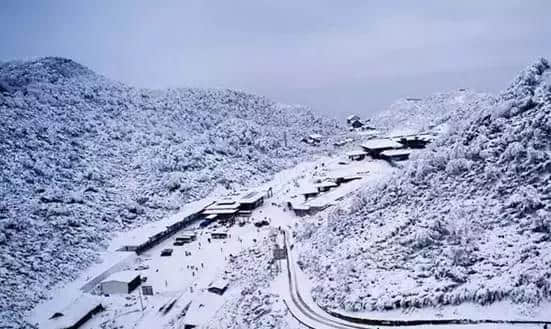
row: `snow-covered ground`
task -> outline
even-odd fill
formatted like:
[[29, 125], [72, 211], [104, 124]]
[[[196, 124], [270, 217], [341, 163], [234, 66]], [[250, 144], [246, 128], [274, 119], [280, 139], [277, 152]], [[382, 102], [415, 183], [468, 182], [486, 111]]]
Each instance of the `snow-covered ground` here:
[[[60, 285], [49, 292], [49, 299], [36, 307], [29, 318], [29, 322], [42, 324], [63, 305], [68, 305], [84, 292], [80, 289], [100, 274], [134, 269], [141, 265], [148, 269], [138, 271], [147, 278], [146, 285], [152, 285], [156, 295], [142, 297], [145, 310], [141, 313], [138, 289], [127, 296], [121, 295], [101, 296], [106, 310], [87, 323], [85, 328], [150, 328], [153, 323], [158, 327], [177, 328], [190, 320], [183, 313], [203, 319], [205, 325], [215, 328], [225, 327], [234, 328], [238, 324], [245, 328], [277, 325], [282, 328], [299, 324], [288, 313], [282, 299], [273, 289], [271, 283], [275, 276], [272, 260], [272, 251], [274, 244], [270, 237], [276, 227], [293, 227], [311, 217], [296, 217], [293, 212], [285, 208], [285, 201], [305, 184], [309, 184], [320, 177], [361, 174], [365, 176], [362, 180], [345, 183], [329, 192], [323, 193], [318, 197], [334, 199], [343, 197], [358, 187], [358, 182], [380, 178], [393, 171], [392, 167], [381, 161], [361, 161], [342, 165], [340, 156], [329, 157], [323, 156], [313, 161], [305, 162], [276, 174], [272, 180], [257, 189], [272, 188], [273, 197], [267, 199], [264, 205], [253, 212], [248, 224], [242, 227], [235, 225], [228, 229], [229, 239], [208, 241], [208, 233], [214, 229], [209, 227], [202, 229], [195, 225], [184, 230], [198, 232], [198, 241], [180, 247], [172, 245], [173, 239], [169, 239], [138, 257], [132, 252], [115, 251], [120, 247], [144, 236], [188, 213], [199, 205], [209, 202], [221, 194], [214, 193], [203, 200], [188, 204], [178, 213], [163, 220], [142, 226], [130, 231], [117, 233], [107, 249], [100, 257], [101, 262], [90, 267], [75, 280], [65, 285]], [[225, 276], [232, 282], [223, 297], [204, 291], [212, 280]], [[258, 229], [250, 223], [267, 217], [271, 226]], [[169, 247], [175, 249], [171, 257], [160, 257], [160, 250]], [[158, 309], [169, 304], [173, 305], [166, 314]], [[264, 304], [272, 305], [265, 309]], [[188, 257], [186, 251], [192, 253]]]
[[376, 186], [370, 186], [357, 192], [351, 209], [334, 210], [334, 214], [325, 217], [315, 226], [305, 226], [301, 234], [301, 260], [305, 270], [314, 280], [313, 296], [321, 307], [349, 312], [368, 312], [379, 315], [395, 309], [392, 316], [402, 312], [414, 317], [433, 308], [435, 314], [501, 314], [508, 319], [549, 319], [549, 299], [551, 291], [550, 213], [551, 145], [551, 91], [549, 66], [544, 59], [525, 70], [498, 98], [498, 103], [469, 109], [472, 113], [457, 120], [449, 130], [424, 151], [418, 152], [403, 170], [396, 171], [392, 178]]
[[[297, 235], [294, 245], [302, 269], [298, 275], [311, 308], [383, 319], [465, 318], [548, 319], [551, 284], [549, 236], [551, 101], [549, 65], [543, 60], [530, 67], [499, 97], [460, 91], [397, 104], [378, 118], [380, 133], [391, 136], [431, 129], [442, 134], [428, 149], [413, 152], [412, 160], [393, 166], [381, 160], [344, 161], [344, 152], [370, 137], [359, 132], [345, 133], [334, 121], [317, 117], [304, 109], [277, 104], [263, 98], [229, 90], [138, 90], [108, 80], [73, 62], [61, 59], [47, 59], [0, 65], [0, 106], [5, 124], [0, 127], [0, 151], [11, 156], [0, 159], [2, 194], [0, 205], [0, 279], [4, 280], [0, 301], [0, 327], [44, 326], [53, 313], [92, 293], [97, 282], [113, 273], [132, 270], [144, 275], [156, 294], [140, 297], [139, 289], [128, 295], [98, 296], [106, 309], [85, 324], [84, 328], [181, 328], [191, 322], [210, 328], [304, 328], [286, 308], [281, 269], [271, 260], [281, 226]], [[195, 224], [184, 229], [198, 234], [198, 240], [183, 246], [172, 246], [172, 238], [140, 255], [116, 250], [122, 246], [143, 239], [199, 206], [245, 186], [265, 191], [269, 186], [275, 194], [253, 213], [247, 225], [228, 228], [229, 239], [209, 239], [213, 227], [200, 228]], [[299, 193], [326, 179], [340, 176], [361, 177], [306, 201]], [[312, 216], [298, 217], [286, 206], [289, 202], [329, 209]], [[221, 277], [230, 281], [229, 289], [221, 296], [206, 291], [209, 283]], [[323, 133], [323, 142], [315, 147], [299, 141], [310, 133]], [[358, 140], [337, 151], [332, 143], [350, 137]], [[259, 229], [251, 223], [263, 218], [271, 224]], [[169, 247], [175, 249], [171, 257], [160, 257], [160, 251]]]
[[[308, 108], [275, 103], [265, 98], [231, 90], [174, 89], [168, 90], [148, 90], [133, 88], [98, 75], [77, 63], [63, 58], [45, 58], [24, 62], [0, 63], [0, 206], [0, 279], [4, 283], [0, 293], [0, 308], [10, 311], [0, 313], [0, 322], [20, 324], [24, 314], [57, 282], [75, 279], [79, 271], [92, 264], [97, 255], [105, 249], [112, 232], [128, 229], [169, 216], [188, 202], [203, 198], [217, 188], [233, 189], [265, 182], [275, 173], [308, 159], [314, 154], [329, 152], [333, 149], [332, 139], [344, 139], [344, 129], [334, 120], [315, 115]], [[321, 143], [315, 146], [301, 142], [302, 138], [314, 132], [323, 135]]]

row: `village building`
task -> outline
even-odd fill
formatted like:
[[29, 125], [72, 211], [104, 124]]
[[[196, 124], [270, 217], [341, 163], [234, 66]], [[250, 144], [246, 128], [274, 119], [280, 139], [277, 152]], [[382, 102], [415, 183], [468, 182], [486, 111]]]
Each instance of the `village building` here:
[[357, 175], [349, 175], [345, 176], [334, 176], [329, 178], [331, 181], [338, 185], [349, 182], [355, 180], [361, 179], [364, 177]]
[[330, 189], [338, 186], [339, 185], [334, 182], [330, 181], [325, 181], [314, 185], [315, 188], [317, 188], [318, 192], [326, 192], [330, 190]]
[[364, 159], [368, 154], [366, 151], [362, 150], [357, 150], [347, 153], [347, 156], [350, 160], [355, 161], [359, 161]]
[[100, 283], [99, 288], [102, 294], [126, 294], [131, 292], [140, 285], [141, 281], [140, 275], [134, 271], [121, 271], [113, 274], [104, 280]]
[[412, 150], [406, 149], [396, 149], [394, 150], [387, 150], [382, 152], [381, 154], [381, 158], [388, 161], [403, 161], [409, 159], [410, 154]]
[[302, 139], [302, 141], [308, 144], [315, 145], [320, 143], [323, 137], [322, 135], [318, 134], [312, 134], [308, 136], [307, 136]]
[[215, 239], [226, 239], [228, 237], [228, 233], [226, 232], [212, 232], [211, 235], [212, 238]]
[[313, 187], [306, 188], [304, 189], [300, 192], [297, 194], [304, 196], [304, 199], [307, 200], [311, 198], [316, 197], [319, 193], [319, 191], [316, 187], [312, 186]]
[[206, 217], [210, 218], [212, 220], [216, 219], [222, 222], [229, 221], [233, 221], [236, 215], [238, 214], [240, 205], [239, 203], [233, 200], [226, 200], [224, 201], [219, 201], [208, 207], [203, 210], [202, 214]]
[[184, 234], [175, 238], [174, 246], [175, 245], [183, 245], [195, 241], [197, 236], [193, 233], [189, 233], [191, 234]]
[[82, 295], [66, 307], [58, 312], [56, 312], [40, 326], [40, 328], [51, 329], [75, 329], [79, 328], [96, 314], [104, 310], [100, 297], [88, 295]]
[[173, 249], [171, 248], [166, 248], [161, 251], [160, 256], [165, 257], [170, 257], [172, 255], [173, 251]]
[[202, 218], [203, 216], [202, 212], [208, 205], [214, 203], [210, 200], [206, 201], [198, 201], [191, 204], [184, 212], [176, 214], [168, 218], [145, 225], [139, 229], [139, 232], [133, 237], [125, 242], [126, 244], [122, 246], [117, 250], [122, 251], [132, 251], [140, 254], [148, 250], [169, 238], [188, 225]]
[[229, 281], [225, 279], [219, 279], [210, 283], [207, 289], [208, 291], [219, 295], [223, 295], [229, 286]]
[[359, 121], [361, 119], [358, 115], [352, 114], [354, 115], [349, 115], [346, 119], [347, 124], [351, 124], [354, 121]]
[[361, 145], [364, 150], [373, 158], [380, 158], [381, 152], [388, 150], [394, 149], [398, 149], [403, 148], [403, 145], [397, 142], [390, 139], [373, 139], [367, 141]]
[[364, 126], [364, 123], [362, 121], [358, 120], [352, 120], [354, 121], [350, 122], [350, 126], [353, 128], [360, 128]]
[[398, 142], [403, 145], [407, 148], [425, 148], [427, 144], [429, 144], [434, 138], [434, 136], [426, 134], [421, 134], [423, 135], [415, 135], [403, 136], [399, 137]]
[[296, 216], [302, 217], [310, 214], [310, 207], [306, 205], [302, 204], [297, 204], [289, 203], [289, 207], [293, 210]]
[[263, 204], [264, 200], [264, 196], [263, 194], [259, 192], [253, 191], [254, 192], [250, 192], [244, 196], [243, 197], [239, 202], [239, 209], [242, 210], [246, 210], [248, 211], [253, 210], [257, 208]]

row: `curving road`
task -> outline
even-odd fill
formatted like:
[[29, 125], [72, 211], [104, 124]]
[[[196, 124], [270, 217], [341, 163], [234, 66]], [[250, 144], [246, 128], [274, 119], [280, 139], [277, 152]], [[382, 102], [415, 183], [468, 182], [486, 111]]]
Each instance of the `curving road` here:
[[309, 328], [322, 329], [328, 328], [349, 329], [371, 329], [379, 327], [409, 327], [413, 326], [436, 327], [447, 327], [450, 325], [497, 325], [503, 324], [514, 325], [551, 325], [551, 321], [525, 321], [503, 320], [496, 320], [446, 319], [422, 320], [387, 320], [360, 318], [329, 312], [322, 309], [313, 303], [307, 303], [301, 294], [297, 278], [296, 263], [291, 249], [287, 232], [283, 230], [283, 242], [287, 253], [286, 268], [289, 291], [289, 295], [284, 295], [284, 300], [291, 314], [301, 323]]

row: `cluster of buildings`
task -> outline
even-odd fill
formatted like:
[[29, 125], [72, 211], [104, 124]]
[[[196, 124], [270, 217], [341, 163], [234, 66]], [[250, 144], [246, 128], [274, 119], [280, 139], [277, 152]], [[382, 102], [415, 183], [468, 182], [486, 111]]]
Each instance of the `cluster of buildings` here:
[[434, 135], [424, 134], [414, 135], [398, 136], [390, 138], [379, 138], [368, 140], [360, 146], [363, 149], [350, 152], [347, 155], [350, 160], [357, 161], [362, 160], [366, 157], [369, 156], [374, 159], [382, 159], [388, 161], [401, 161], [409, 159], [410, 154], [413, 149], [418, 149], [423, 148], [434, 139]]
[[366, 130], [375, 129], [375, 128], [368, 126], [369, 119], [365, 120], [365, 121], [361, 119], [358, 115], [352, 114], [354, 115], [351, 115], [346, 118], [346, 122], [351, 130], [356, 129]]
[[188, 209], [186, 213], [162, 221], [162, 225], [157, 225], [147, 230], [147, 235], [141, 236], [134, 239], [119, 249], [121, 251], [132, 251], [140, 254], [152, 248], [192, 223], [198, 221], [202, 221], [201, 226], [205, 226], [215, 221], [225, 224], [234, 224], [237, 217], [250, 216], [252, 211], [262, 205], [266, 197], [271, 197], [272, 192], [271, 188], [265, 191], [249, 191], [242, 193], [236, 193], [216, 201], [207, 201], [196, 204]]
[[237, 217], [246, 217], [250, 216], [253, 210], [263, 205], [265, 199], [272, 196], [272, 190], [270, 188], [265, 191], [249, 191], [242, 193], [233, 194], [212, 203], [203, 209], [201, 213], [204, 217], [206, 221], [218, 221], [224, 223], [234, 224]]
[[305, 136], [302, 140], [302, 142], [312, 145], [317, 145], [320, 143], [321, 143], [323, 136], [320, 134], [314, 133], [316, 134], [311, 134], [307, 136]]
[[293, 211], [298, 216], [312, 215], [329, 207], [331, 204], [323, 201], [317, 202], [316, 198], [322, 194], [330, 191], [345, 183], [362, 178], [361, 176], [349, 175], [351, 176], [343, 176], [329, 177], [318, 183], [312, 185], [305, 188], [297, 194], [297, 197], [287, 201], [287, 208]]

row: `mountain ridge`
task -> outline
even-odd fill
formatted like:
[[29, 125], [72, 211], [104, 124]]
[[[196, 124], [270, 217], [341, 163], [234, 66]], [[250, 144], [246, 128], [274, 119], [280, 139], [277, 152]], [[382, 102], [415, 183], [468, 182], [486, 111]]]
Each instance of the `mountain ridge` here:
[[472, 113], [457, 122], [424, 151], [418, 152], [402, 170], [381, 185], [356, 193], [351, 209], [337, 209], [326, 215], [324, 224], [320, 227], [306, 226], [301, 232], [304, 248], [301, 259], [306, 271], [316, 279], [312, 295], [322, 307], [352, 311], [364, 311], [417, 308], [458, 304], [472, 302], [484, 305], [504, 300], [525, 305], [527, 311], [551, 297], [550, 247], [551, 235], [550, 208], [551, 190], [548, 183], [551, 176], [551, 71], [548, 60], [540, 59], [519, 74], [507, 89], [499, 95], [497, 103], [471, 107]]
[[333, 134], [344, 130], [336, 121], [314, 114], [309, 108], [279, 104], [262, 97], [231, 90], [172, 89], [168, 90], [152, 90], [133, 88], [96, 74], [72, 60], [48, 57], [43, 59], [3, 63], [0, 67], [0, 141], [0, 174], [0, 261], [4, 266], [0, 273], [5, 286], [0, 295], [0, 308], [11, 310], [0, 315], [0, 323], [22, 323], [23, 315], [46, 294], [46, 290], [56, 283], [74, 278], [78, 271], [91, 263], [99, 250], [105, 248], [111, 232], [125, 229], [166, 216], [187, 202], [204, 197], [218, 185], [231, 190], [264, 181], [274, 173], [314, 154], [331, 150], [331, 138], [326, 138], [319, 147], [314, 147], [300, 142], [304, 136], [313, 133]]

